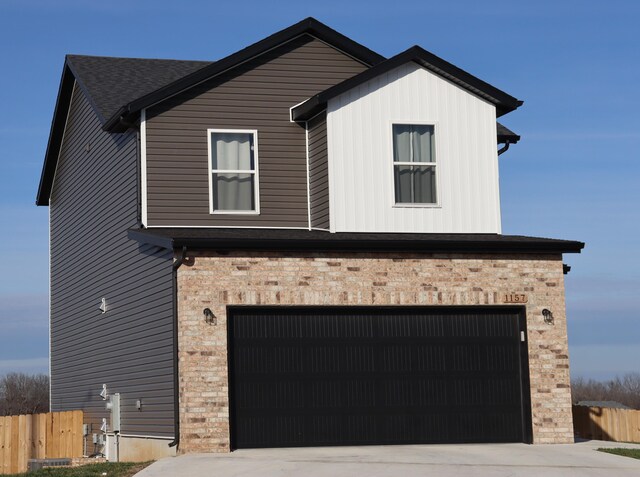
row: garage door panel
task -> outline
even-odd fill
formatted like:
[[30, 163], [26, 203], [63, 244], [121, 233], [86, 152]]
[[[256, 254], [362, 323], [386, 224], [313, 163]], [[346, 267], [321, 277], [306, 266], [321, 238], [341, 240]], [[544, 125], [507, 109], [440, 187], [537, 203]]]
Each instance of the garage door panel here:
[[239, 447], [457, 442], [516, 442], [525, 440], [521, 346], [520, 338], [521, 314], [516, 310], [499, 312], [473, 308], [451, 310], [433, 307], [420, 309], [302, 308], [263, 309], [243, 308], [230, 313], [230, 380], [232, 388], [232, 446]]

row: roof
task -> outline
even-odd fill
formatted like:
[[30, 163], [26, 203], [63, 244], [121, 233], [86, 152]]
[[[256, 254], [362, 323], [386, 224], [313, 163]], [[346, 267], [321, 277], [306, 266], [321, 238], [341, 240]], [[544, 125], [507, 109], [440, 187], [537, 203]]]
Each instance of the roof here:
[[125, 132], [128, 128], [128, 124], [136, 120], [142, 109], [232, 68], [279, 45], [305, 34], [311, 35], [334, 46], [369, 66], [382, 62], [385, 58], [312, 18], [307, 18], [252, 45], [216, 62], [104, 57], [68, 55], [65, 60], [40, 182], [36, 200], [36, 205], [48, 205], [58, 156], [75, 81], [80, 85], [95, 109], [104, 129], [110, 132]]
[[66, 55], [48, 143], [35, 205], [48, 205], [59, 152], [62, 142], [67, 115], [70, 106], [74, 83], [78, 84], [89, 100], [102, 124], [117, 111], [123, 103], [159, 88], [164, 85], [212, 63], [209, 62], [153, 59], [120, 58], [76, 55]]
[[120, 118], [123, 117], [127, 120], [137, 116], [141, 110], [171, 96], [207, 80], [295, 38], [305, 34], [311, 35], [330, 44], [368, 66], [374, 65], [384, 61], [384, 57], [334, 30], [312, 17], [309, 17], [264, 39], [184, 77], [158, 89], [151, 93], [138, 98], [122, 106], [104, 125], [104, 129], [113, 132], [120, 132]]
[[192, 61], [157, 59], [124, 58], [76, 55], [67, 55], [66, 62], [78, 82], [94, 106], [102, 124], [115, 115], [121, 106], [141, 97], [213, 63], [208, 61]]
[[[124, 132], [137, 120], [141, 110], [237, 66], [248, 60], [302, 35], [308, 34], [330, 44], [371, 68], [363, 73], [373, 70], [373, 75], [408, 57], [415, 56], [415, 60], [471, 91], [497, 103], [501, 112], [515, 109], [521, 102], [419, 47], [414, 47], [388, 60], [382, 56], [332, 29], [313, 18], [308, 18], [216, 62], [105, 57], [74, 55], [68, 55], [65, 60], [48, 143], [36, 200], [36, 205], [48, 205], [68, 111], [75, 82], [80, 86], [93, 106], [105, 130], [111, 132]], [[359, 81], [363, 78], [361, 73], [353, 78]], [[344, 86], [351, 80], [339, 84]], [[331, 92], [331, 88], [320, 94]]]
[[293, 120], [307, 120], [324, 110], [329, 100], [370, 80], [393, 69], [410, 62], [414, 62], [442, 77], [454, 83], [473, 94], [482, 98], [496, 106], [498, 117], [514, 110], [524, 103], [523, 102], [429, 52], [418, 46], [413, 46], [405, 51], [378, 64], [352, 77], [317, 94], [306, 101], [292, 108], [291, 115]]
[[497, 126], [497, 139], [499, 144], [507, 143], [507, 140], [510, 144], [514, 144], [519, 141], [521, 137], [500, 123], [498, 121]]
[[533, 237], [493, 234], [445, 234], [423, 233], [331, 233], [324, 231], [312, 231], [297, 229], [269, 229], [181, 228], [157, 228], [139, 229], [135, 228], [128, 231], [129, 237], [137, 241], [170, 249], [185, 247], [200, 249], [233, 250], [322, 251], [354, 251], [369, 252], [374, 251], [407, 252], [528, 253], [579, 253], [584, 246], [583, 242]]
[[632, 409], [632, 408], [616, 401], [581, 401], [577, 403], [578, 406], [593, 407], [611, 408], [622, 409]]

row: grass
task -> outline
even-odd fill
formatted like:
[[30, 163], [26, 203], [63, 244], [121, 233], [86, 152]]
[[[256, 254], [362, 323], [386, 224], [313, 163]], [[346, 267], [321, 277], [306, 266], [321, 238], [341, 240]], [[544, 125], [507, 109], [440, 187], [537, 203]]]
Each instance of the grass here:
[[105, 463], [91, 464], [79, 467], [71, 468], [66, 467], [62, 468], [54, 468], [56, 467], [42, 469], [34, 472], [8, 475], [3, 477], [100, 477], [104, 476], [113, 477], [130, 477], [143, 469], [153, 462], [146, 462], [144, 463]]
[[600, 448], [596, 450], [603, 452], [623, 456], [638, 459], [640, 459], [640, 449], [626, 448]]

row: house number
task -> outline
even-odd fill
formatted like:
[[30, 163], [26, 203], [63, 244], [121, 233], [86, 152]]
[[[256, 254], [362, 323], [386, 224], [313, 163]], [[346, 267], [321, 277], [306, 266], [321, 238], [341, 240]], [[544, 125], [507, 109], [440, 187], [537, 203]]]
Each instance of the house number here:
[[510, 293], [509, 294], [505, 294], [503, 298], [504, 303], [527, 303], [528, 299], [526, 294]]

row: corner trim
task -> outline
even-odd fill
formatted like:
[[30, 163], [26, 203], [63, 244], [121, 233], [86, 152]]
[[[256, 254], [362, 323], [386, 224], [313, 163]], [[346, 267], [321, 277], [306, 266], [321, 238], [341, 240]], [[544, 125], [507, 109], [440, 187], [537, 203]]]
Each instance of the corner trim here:
[[146, 124], [146, 109], [142, 109], [141, 112], [140, 131], [141, 165], [140, 188], [141, 186], [141, 220], [144, 227], [148, 226], [148, 207], [147, 160], [147, 147]]
[[309, 122], [305, 120], [305, 141], [306, 163], [306, 175], [307, 197], [308, 226], [308, 230], [312, 230], [311, 208], [310, 189], [310, 168], [309, 145]]

